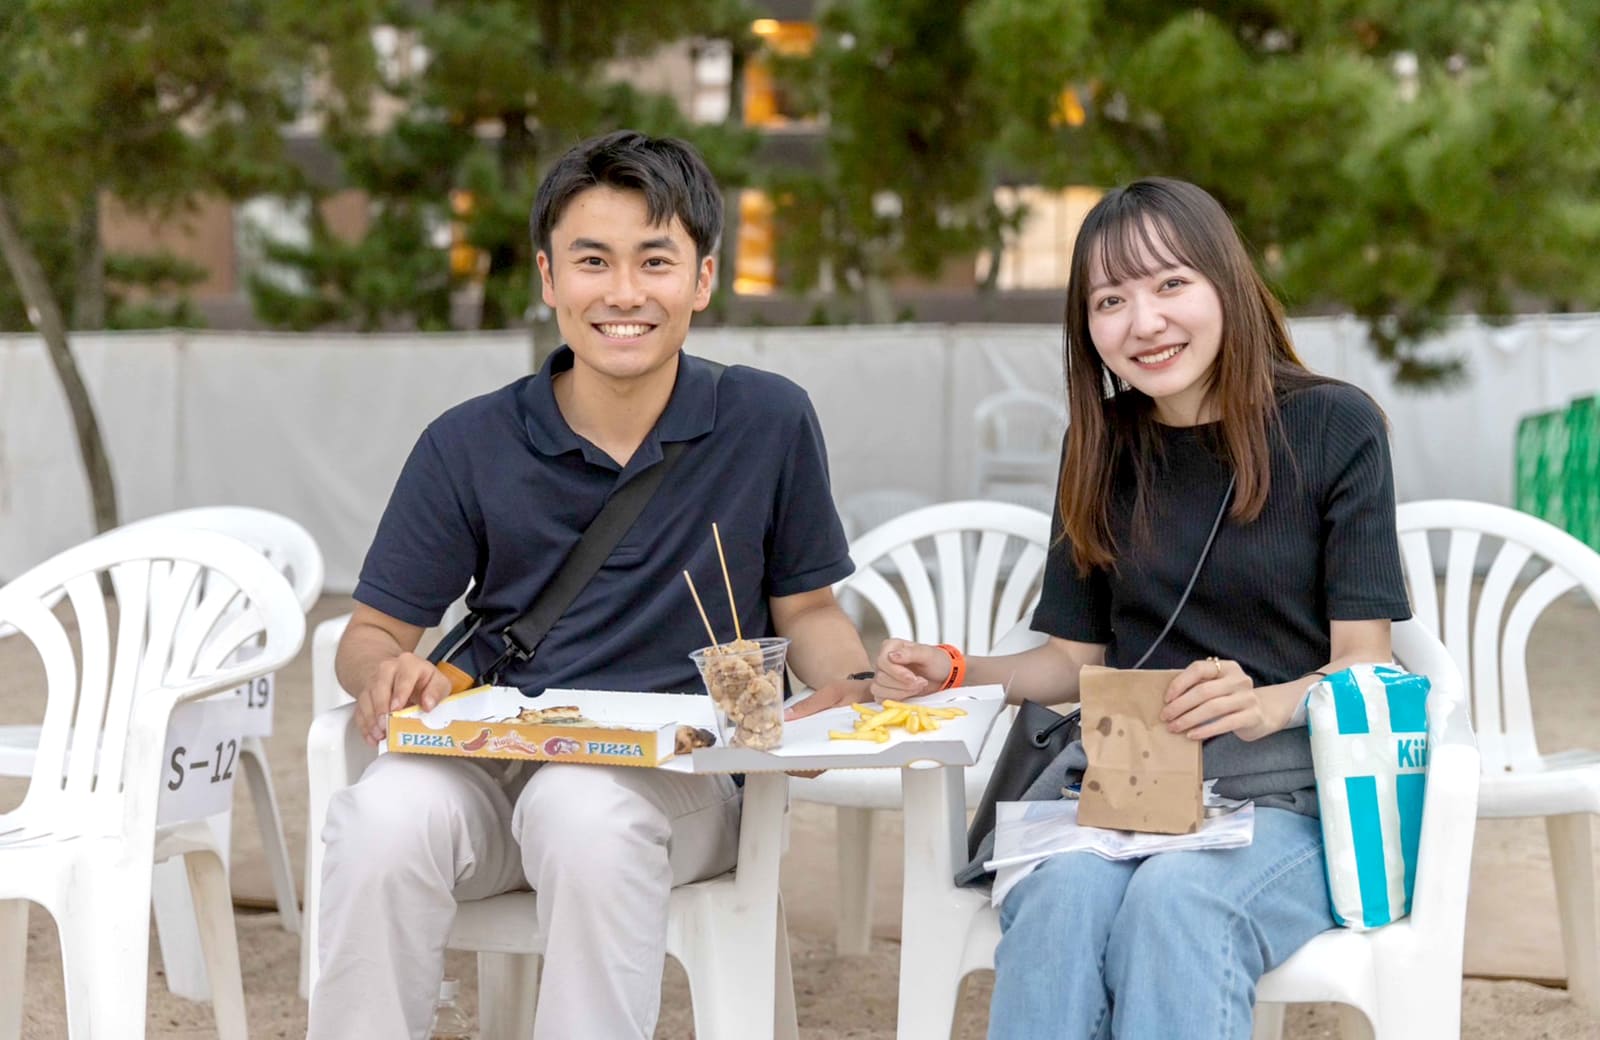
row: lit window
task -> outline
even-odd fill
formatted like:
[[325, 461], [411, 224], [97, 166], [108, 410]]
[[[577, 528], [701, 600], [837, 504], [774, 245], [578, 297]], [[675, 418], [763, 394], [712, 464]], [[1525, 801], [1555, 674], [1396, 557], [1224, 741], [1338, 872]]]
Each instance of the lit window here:
[[[995, 194], [996, 204], [1009, 213], [1020, 205], [1027, 208], [1019, 230], [1007, 237], [1001, 258], [997, 287], [1001, 289], [1063, 289], [1069, 276], [1073, 244], [1083, 219], [1104, 193], [1098, 188], [1075, 186], [1060, 190], [1036, 187], [998, 188]], [[983, 279], [985, 272], [978, 271], [978, 277]]]
[[799, 121], [813, 121], [814, 115], [802, 111], [794, 99], [787, 97], [775, 79], [766, 53], [789, 57], [803, 57], [813, 53], [818, 33], [814, 24], [807, 22], [790, 22], [764, 18], [751, 23], [752, 32], [761, 38], [766, 50], [752, 57], [745, 65], [743, 84], [743, 118], [747, 126], [780, 127]]
[[452, 218], [446, 236], [442, 236], [449, 251], [450, 270], [454, 277], [478, 279], [486, 275], [489, 265], [489, 254], [470, 243], [467, 236], [468, 224], [475, 206], [473, 194], [469, 190], [455, 189], [449, 192], [449, 201]]
[[733, 288], [737, 295], [769, 295], [777, 290], [775, 243], [775, 205], [770, 196], [759, 190], [746, 189], [739, 192], [739, 225], [736, 249]]

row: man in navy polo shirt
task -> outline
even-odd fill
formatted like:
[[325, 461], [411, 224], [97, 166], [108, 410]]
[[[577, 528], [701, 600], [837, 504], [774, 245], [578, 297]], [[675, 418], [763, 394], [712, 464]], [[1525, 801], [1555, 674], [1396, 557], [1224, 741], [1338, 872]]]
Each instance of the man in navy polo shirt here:
[[[782, 377], [735, 365], [722, 373], [681, 351], [692, 315], [710, 302], [722, 216], [721, 194], [699, 156], [684, 143], [623, 131], [582, 143], [559, 160], [539, 189], [532, 220], [543, 293], [567, 342], [537, 374], [453, 408], [427, 426], [401, 473], [361, 572], [355, 611], [337, 654], [339, 680], [357, 696], [356, 724], [372, 743], [383, 737], [388, 713], [413, 702], [431, 708], [449, 689], [443, 674], [415, 652], [422, 633], [472, 581], [468, 604], [484, 621], [459, 663], [474, 675], [500, 655], [499, 632], [529, 607], [615, 489], [662, 463], [664, 443], [685, 442], [680, 458], [621, 543], [527, 662], [513, 662], [500, 679], [535, 696], [549, 686], [692, 692], [703, 688], [687, 653], [707, 640], [680, 573], [687, 569], [706, 591], [722, 586], [710, 524], [718, 522], [744, 634], [789, 636], [789, 664], [826, 704], [868, 699], [868, 655], [829, 587], [853, 570], [830, 493], [822, 435], [806, 393]], [[669, 889], [734, 866], [739, 796], [730, 779], [633, 768], [551, 764], [509, 769], [425, 756], [385, 755], [329, 804], [321, 922], [321, 973], [310, 1007], [311, 1038], [425, 1038], [456, 902], [532, 887], [548, 937], [535, 1037], [650, 1038], [657, 1018]], [[731, 638], [732, 618], [708, 601], [715, 622]]]

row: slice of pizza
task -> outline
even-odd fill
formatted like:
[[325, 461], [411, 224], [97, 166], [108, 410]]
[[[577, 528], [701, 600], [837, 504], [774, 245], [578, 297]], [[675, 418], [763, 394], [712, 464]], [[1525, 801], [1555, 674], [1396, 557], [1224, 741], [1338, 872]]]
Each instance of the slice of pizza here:
[[528, 707], [521, 709], [517, 715], [504, 720], [511, 723], [533, 725], [554, 725], [577, 726], [596, 725], [593, 721], [583, 716], [580, 709], [575, 706], [568, 705], [543, 708]]

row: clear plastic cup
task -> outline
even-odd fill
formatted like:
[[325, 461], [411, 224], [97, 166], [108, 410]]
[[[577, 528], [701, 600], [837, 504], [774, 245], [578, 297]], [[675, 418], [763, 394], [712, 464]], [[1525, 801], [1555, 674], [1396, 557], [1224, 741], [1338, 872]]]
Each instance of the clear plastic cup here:
[[755, 640], [741, 640], [699, 649], [689, 655], [696, 665], [715, 707], [722, 738], [727, 745], [766, 750], [781, 746], [785, 663], [789, 642], [788, 638], [772, 637]]

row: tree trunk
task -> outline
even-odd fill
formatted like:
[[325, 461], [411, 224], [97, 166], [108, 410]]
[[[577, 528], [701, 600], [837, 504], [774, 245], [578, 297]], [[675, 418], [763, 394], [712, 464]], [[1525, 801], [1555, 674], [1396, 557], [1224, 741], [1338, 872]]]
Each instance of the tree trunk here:
[[74, 283], [72, 328], [78, 330], [104, 329], [106, 322], [105, 255], [100, 233], [99, 193], [97, 188], [90, 190], [83, 202], [75, 231], [74, 251], [77, 275]]
[[866, 280], [863, 295], [866, 320], [872, 324], [890, 324], [896, 320], [896, 314], [891, 287], [887, 280], [877, 276], [869, 276]]
[[104, 532], [118, 525], [118, 510], [109, 461], [92, 403], [71, 351], [61, 311], [37, 259], [23, 238], [6, 197], [0, 193], [0, 250], [28, 309], [30, 318], [45, 341], [48, 354], [58, 376], [73, 419], [80, 453], [89, 484], [96, 532]]

